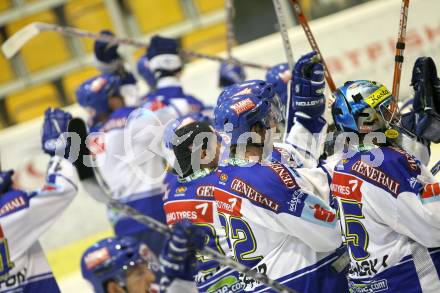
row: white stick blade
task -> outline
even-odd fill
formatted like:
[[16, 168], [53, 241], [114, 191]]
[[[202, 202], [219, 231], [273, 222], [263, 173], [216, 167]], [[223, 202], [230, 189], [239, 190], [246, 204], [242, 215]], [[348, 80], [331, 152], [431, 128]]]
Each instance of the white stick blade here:
[[13, 57], [28, 41], [37, 35], [40, 31], [37, 23], [31, 23], [18, 31], [7, 40], [3, 44], [1, 48], [5, 56], [9, 59]]

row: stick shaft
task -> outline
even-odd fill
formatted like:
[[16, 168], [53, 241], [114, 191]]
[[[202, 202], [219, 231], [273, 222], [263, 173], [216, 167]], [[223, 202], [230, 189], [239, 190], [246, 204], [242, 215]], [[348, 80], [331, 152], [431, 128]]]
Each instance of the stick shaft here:
[[[144, 42], [129, 38], [123, 38], [107, 35], [95, 33], [71, 27], [57, 25], [44, 23], [34, 23], [29, 26], [36, 26], [40, 32], [43, 31], [51, 31], [60, 33], [64, 35], [81, 37], [88, 38], [105, 42], [130, 46], [138, 48], [147, 48], [148, 44]], [[201, 58], [211, 60], [213, 61], [224, 62], [228, 60], [219, 56], [210, 55], [197, 52], [189, 51], [185, 50], [181, 50], [180, 53], [183, 56], [191, 58]], [[270, 67], [250, 62], [239, 62], [242, 66], [250, 67], [263, 70], [266, 70]], [[29, 35], [30, 37], [34, 37], [36, 33]], [[25, 44], [20, 42], [20, 48]], [[7, 56], [9, 58], [13, 56]]]
[[324, 67], [324, 73], [326, 81], [332, 93], [336, 90], [336, 86], [330, 73], [323, 57], [317, 43], [309, 26], [308, 22], [298, 1], [296, 0], [290, 0], [296, 17], [298, 21], [302, 27], [305, 33], [309, 43], [313, 50], [316, 51], [319, 56]]
[[227, 28], [226, 34], [226, 38], [227, 56], [228, 60], [232, 60], [232, 48], [234, 45], [235, 41], [235, 37], [233, 23], [234, 11], [233, 0], [227, 0], [225, 1], [226, 21], [226, 30]]
[[[406, 32], [407, 24], [408, 12], [409, 4], [409, 0], [402, 0], [402, 4], [400, 16], [399, 28], [398, 37], [396, 45], [395, 60], [393, 80], [393, 85], [392, 92], [395, 99], [395, 103], [397, 104], [399, 97], [400, 84], [402, 68], [404, 59], [403, 55], [405, 47]], [[393, 108], [393, 113], [395, 110]]]
[[281, 5], [280, 0], [273, 0], [274, 8], [275, 10], [281, 36], [282, 37], [283, 45], [286, 57], [287, 60], [289, 65], [289, 69], [292, 70], [295, 62], [294, 60], [292, 47], [289, 38], [288, 34], [287, 27], [284, 16], [283, 9]]

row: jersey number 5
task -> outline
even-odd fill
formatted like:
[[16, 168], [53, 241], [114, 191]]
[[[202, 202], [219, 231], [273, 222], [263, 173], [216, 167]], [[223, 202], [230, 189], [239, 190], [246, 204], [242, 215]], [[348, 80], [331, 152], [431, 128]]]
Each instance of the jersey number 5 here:
[[13, 262], [10, 259], [9, 249], [7, 240], [4, 236], [4, 234], [1, 225], [0, 228], [0, 279], [8, 273], [14, 266]]
[[368, 254], [367, 249], [369, 242], [369, 236], [364, 226], [359, 220], [364, 218], [362, 211], [362, 204], [354, 200], [349, 200], [338, 198], [341, 220], [345, 225], [342, 230], [344, 235], [345, 241], [349, 248], [352, 256], [356, 261], [360, 261], [365, 259], [369, 257], [369, 252]]

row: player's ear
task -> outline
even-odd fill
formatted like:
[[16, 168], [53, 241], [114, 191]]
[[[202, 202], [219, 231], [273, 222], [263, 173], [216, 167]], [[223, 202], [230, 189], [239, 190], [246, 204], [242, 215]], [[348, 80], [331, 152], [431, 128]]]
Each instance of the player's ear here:
[[260, 136], [262, 143], [264, 140], [266, 129], [265, 129], [258, 123], [254, 124], [251, 128], [251, 132], [254, 132], [256, 133]]
[[124, 289], [120, 287], [117, 283], [113, 281], [110, 281], [105, 284], [106, 289], [106, 293], [127, 293]]
[[108, 99], [109, 108], [113, 111], [119, 108], [124, 106], [124, 99], [121, 97], [117, 96], [113, 96]]

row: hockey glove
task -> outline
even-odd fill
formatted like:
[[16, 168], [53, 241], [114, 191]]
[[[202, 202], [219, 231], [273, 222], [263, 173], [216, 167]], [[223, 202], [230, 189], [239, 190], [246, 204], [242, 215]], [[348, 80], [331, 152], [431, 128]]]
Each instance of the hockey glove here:
[[66, 158], [68, 145], [66, 138], [59, 137], [62, 133], [67, 132], [69, 122], [72, 118], [71, 114], [60, 109], [54, 108], [49, 108], [45, 111], [44, 118], [42, 136], [42, 148], [44, 152], [52, 156], [54, 156], [56, 152], [64, 151], [64, 155]]
[[222, 63], [220, 67], [219, 80], [219, 86], [223, 88], [244, 81], [246, 77], [245, 74], [243, 67], [237, 64], [227, 63]]
[[186, 220], [175, 224], [172, 229], [172, 234], [166, 242], [163, 250], [159, 258], [160, 262], [161, 271], [163, 274], [160, 281], [161, 291], [165, 291], [172, 281], [176, 278], [192, 281], [196, 272], [195, 269], [196, 265], [195, 250], [199, 250], [203, 248], [205, 241], [205, 234], [199, 227]]
[[437, 75], [436, 67], [434, 61], [429, 57], [419, 57], [414, 65], [411, 83], [414, 89], [413, 111], [402, 116], [402, 125], [408, 130], [417, 136], [430, 142], [439, 143], [440, 141], [440, 81]]
[[12, 177], [14, 173], [14, 171], [12, 170], [7, 170], [9, 171], [0, 172], [0, 193], [5, 193], [11, 189], [12, 185]]
[[298, 121], [312, 133], [319, 132], [325, 124], [325, 120], [321, 117], [326, 109], [324, 91], [325, 87], [323, 66], [318, 58], [317, 53], [313, 51], [301, 57], [295, 65], [293, 72], [293, 76], [291, 86], [292, 108], [295, 113], [295, 118]]

